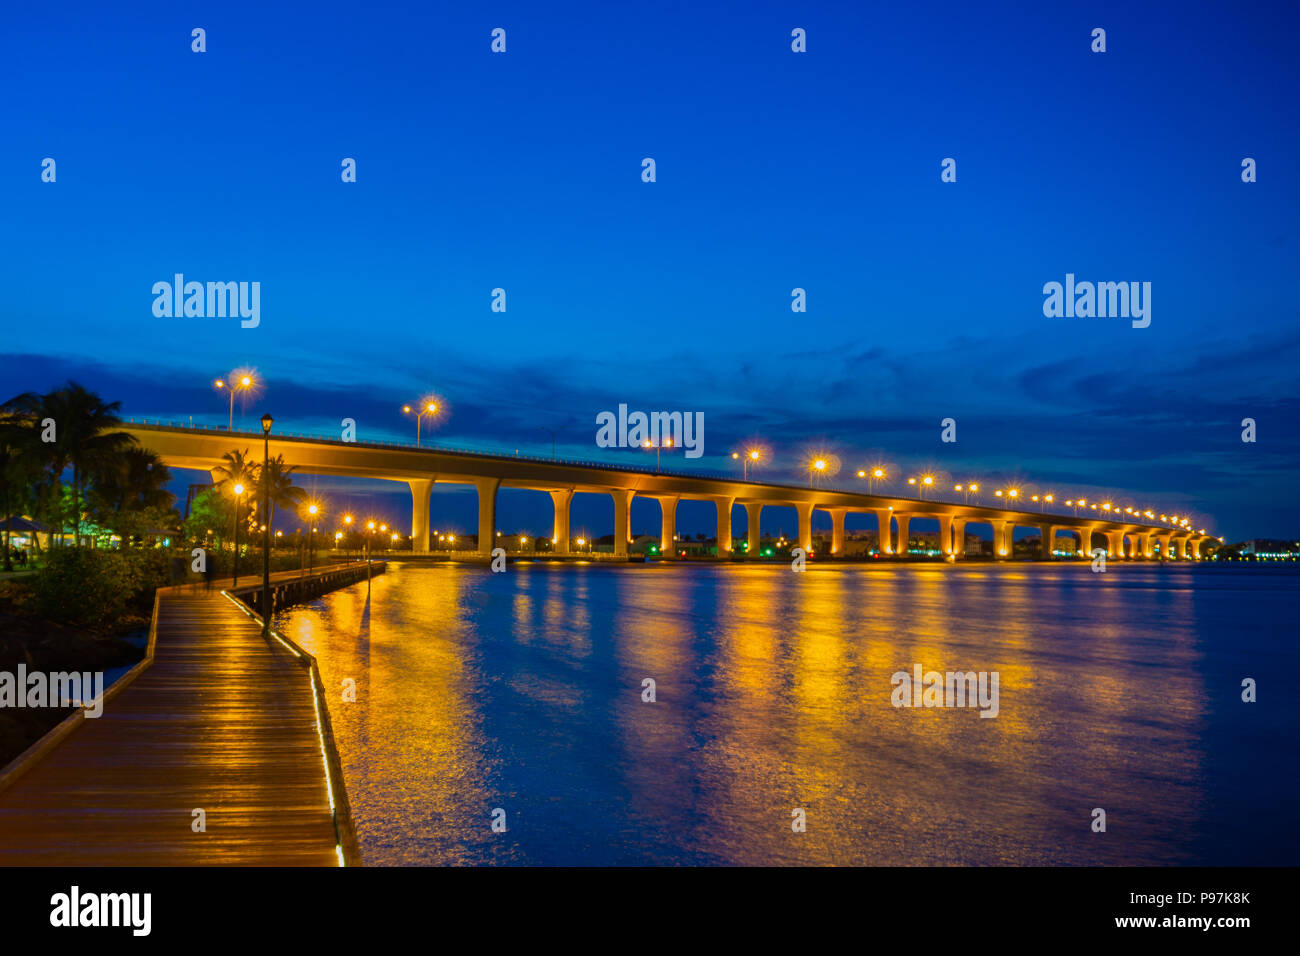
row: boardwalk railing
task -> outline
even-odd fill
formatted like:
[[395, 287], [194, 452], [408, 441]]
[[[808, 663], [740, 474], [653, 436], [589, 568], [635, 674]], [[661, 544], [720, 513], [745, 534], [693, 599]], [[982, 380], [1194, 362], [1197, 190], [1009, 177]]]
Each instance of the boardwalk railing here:
[[[308, 671], [312, 686], [313, 701], [325, 770], [327, 791], [339, 847], [339, 861], [342, 866], [360, 866], [361, 857], [336, 742], [333, 732], [318, 662], [314, 656], [272, 627], [269, 631]], [[340, 564], [320, 569], [305, 577], [272, 583], [272, 610], [278, 610], [384, 572], [387, 565], [383, 560]], [[259, 585], [223, 592], [249, 617], [261, 624], [263, 616], [254, 609], [262, 607], [263, 587]], [[252, 603], [251, 607], [241, 599], [246, 596]]]

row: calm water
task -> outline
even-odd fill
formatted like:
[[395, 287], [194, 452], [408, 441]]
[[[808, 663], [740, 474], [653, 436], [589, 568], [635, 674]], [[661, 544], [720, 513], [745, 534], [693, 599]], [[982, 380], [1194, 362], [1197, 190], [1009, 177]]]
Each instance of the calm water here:
[[[278, 616], [280, 629], [319, 657], [364, 859], [369, 864], [1294, 864], [1300, 861], [1300, 829], [1295, 818], [1297, 714], [1293, 701], [1300, 575], [1290, 568], [1169, 567], [1114, 564], [1102, 575], [1081, 566], [813, 567], [800, 576], [779, 565], [514, 566], [502, 575], [481, 568], [409, 565]], [[929, 669], [1000, 672], [1000, 716], [981, 720], [976, 709], [894, 709], [890, 675], [918, 663]], [[1259, 703], [1240, 702], [1242, 677], [1259, 681]], [[496, 806], [507, 811], [508, 833], [492, 834], [489, 815]], [[1107, 833], [1090, 832], [1092, 808], [1107, 810]], [[791, 832], [792, 808], [806, 810], [807, 832]], [[640, 699], [646, 676], [657, 681], [657, 703]], [[339, 687], [355, 679], [357, 703], [342, 703]]]

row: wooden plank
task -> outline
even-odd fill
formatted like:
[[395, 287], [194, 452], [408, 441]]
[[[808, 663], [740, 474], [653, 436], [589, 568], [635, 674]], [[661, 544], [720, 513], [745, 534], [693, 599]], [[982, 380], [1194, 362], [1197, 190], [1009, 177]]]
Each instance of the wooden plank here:
[[[338, 865], [338, 835], [331, 810], [310, 670], [276, 639], [263, 640], [259, 624], [219, 591], [226, 580], [207, 593], [201, 585], [159, 592], [154, 662], [105, 706], [102, 717], [88, 720], [0, 794], [0, 865]], [[206, 811], [206, 832], [193, 832], [193, 809]], [[285, 572], [273, 580], [294, 580], [298, 572]]]

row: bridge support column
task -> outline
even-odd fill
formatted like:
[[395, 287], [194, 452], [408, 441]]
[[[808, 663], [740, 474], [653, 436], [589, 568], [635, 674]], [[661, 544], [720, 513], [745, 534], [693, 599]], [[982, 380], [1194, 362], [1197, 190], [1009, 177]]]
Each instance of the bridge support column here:
[[814, 505], [810, 503], [796, 503], [795, 507], [797, 514], [797, 536], [798, 546], [808, 553], [811, 549], [812, 534], [811, 525], [811, 518]]
[[950, 515], [938, 515], [937, 517], [939, 528], [939, 549], [941, 553], [946, 556], [954, 553], [951, 534], [952, 519]]
[[1162, 535], [1156, 535], [1155, 538], [1160, 547], [1160, 556], [1162, 560], [1170, 560], [1170, 550], [1172, 534], [1164, 534]]
[[1123, 533], [1119, 531], [1107, 531], [1105, 534], [1108, 542], [1107, 557], [1112, 560], [1120, 560], [1123, 556]]
[[615, 509], [614, 536], [614, 555], [627, 557], [630, 531], [630, 504], [635, 494], [635, 489], [618, 489], [611, 492]]
[[677, 555], [676, 538], [676, 511], [679, 500], [678, 496], [659, 498], [661, 510], [661, 528], [660, 553], [661, 557], [666, 558], [676, 559]]
[[732, 531], [731, 512], [736, 498], [725, 496], [718, 496], [714, 498], [717, 521], [717, 554], [719, 558], [730, 557], [732, 553]]
[[1193, 560], [1201, 560], [1201, 547], [1203, 539], [1199, 537], [1192, 538], [1189, 543]]
[[572, 489], [549, 492], [553, 502], [553, 509], [554, 515], [552, 540], [554, 552], [558, 554], [568, 554], [570, 546], [570, 511], [571, 501], [574, 493]]
[[1148, 559], [1151, 557], [1150, 544], [1150, 533], [1138, 533], [1137, 540], [1139, 556], [1144, 559]]
[[894, 513], [894, 517], [898, 525], [898, 542], [895, 551], [898, 555], [906, 557], [909, 553], [909, 531], [910, 515]]
[[1091, 559], [1092, 544], [1092, 530], [1090, 527], [1073, 529], [1078, 535], [1080, 539], [1079, 548], [1076, 556], [1086, 559]]
[[759, 503], [752, 502], [745, 505], [747, 520], [747, 557], [758, 560], [761, 556], [761, 527], [760, 518], [763, 505]]
[[990, 522], [993, 528], [993, 546], [995, 559], [1002, 558], [1010, 558], [1012, 554], [1011, 542], [1015, 526], [1005, 519], [992, 519]]
[[407, 482], [411, 490], [413, 506], [412, 511], [412, 544], [414, 553], [427, 553], [429, 549], [429, 528], [430, 496], [434, 483], [434, 479], [409, 479]]
[[1040, 555], [1041, 560], [1049, 561], [1052, 560], [1053, 545], [1055, 534], [1055, 527], [1049, 524], [1045, 524], [1040, 527], [1041, 542]]
[[891, 518], [893, 513], [889, 508], [875, 509], [878, 526], [878, 549], [881, 555], [889, 555], [893, 553], [892, 532]]
[[1188, 538], [1184, 536], [1179, 536], [1174, 541], [1175, 554], [1178, 560], [1186, 560], [1187, 556], [1187, 544]]
[[832, 519], [832, 534], [831, 555], [842, 556], [844, 552], [845, 517], [847, 509], [840, 508], [828, 509]]
[[965, 530], [967, 519], [963, 518], [952, 518], [953, 554], [956, 559], [960, 560], [964, 558], [966, 553]]
[[495, 522], [497, 495], [500, 484], [500, 478], [480, 478], [475, 480], [478, 496], [478, 556], [489, 559], [495, 544]]

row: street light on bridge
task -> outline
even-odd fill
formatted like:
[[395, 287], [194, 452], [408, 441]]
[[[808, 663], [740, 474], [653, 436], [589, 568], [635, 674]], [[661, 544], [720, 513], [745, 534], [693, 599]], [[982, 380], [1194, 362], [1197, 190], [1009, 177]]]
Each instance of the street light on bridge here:
[[[417, 439], [416, 446], [420, 447], [421, 425], [421, 421], [423, 417], [427, 416], [431, 417], [437, 414], [439, 406], [436, 399], [430, 398], [421, 399], [418, 406], [415, 410], [417, 422]], [[402, 410], [404, 414], [410, 414], [413, 410], [411, 405], [404, 405]]]
[[660, 471], [660, 456], [662, 447], [673, 448], [673, 443], [671, 438], [667, 438], [660, 442], [651, 442], [648, 438], [643, 442], [642, 447], [646, 449], [653, 447], [656, 451], [656, 471]]
[[749, 448], [742, 453], [738, 452], [733, 452], [731, 456], [733, 460], [742, 460], [743, 480], [748, 481], [748, 468], [751, 462], [756, 463], [761, 460], [761, 451], [757, 448]]
[[874, 467], [869, 470], [859, 470], [857, 474], [859, 478], [867, 478], [869, 485], [869, 494], [874, 494], [874, 480], [882, 480], [886, 478], [886, 473], [882, 467]]
[[240, 391], [251, 392], [256, 384], [255, 379], [251, 372], [242, 370], [235, 370], [227, 380], [220, 379], [214, 380], [214, 387], [219, 391], [226, 390], [229, 395], [229, 407], [228, 430], [233, 430], [233, 405], [236, 393]]

